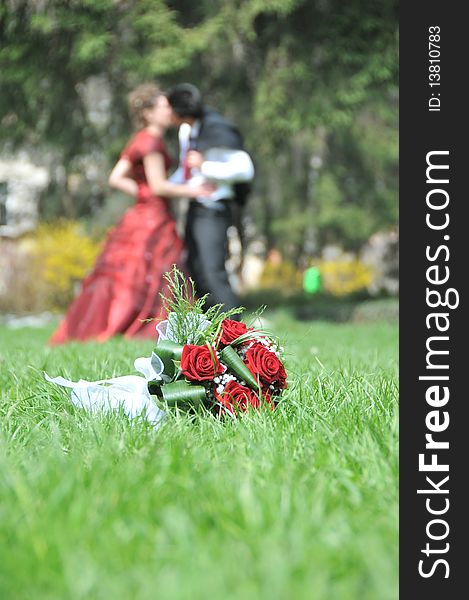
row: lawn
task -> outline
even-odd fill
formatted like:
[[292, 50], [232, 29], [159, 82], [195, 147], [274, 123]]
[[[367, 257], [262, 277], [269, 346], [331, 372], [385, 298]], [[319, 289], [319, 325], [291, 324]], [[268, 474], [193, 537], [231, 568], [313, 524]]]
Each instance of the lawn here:
[[66, 391], [44, 381], [42, 371], [72, 379], [96, 379], [133, 372], [133, 358], [150, 353], [153, 343], [115, 339], [101, 345], [92, 344], [47, 348], [44, 344], [52, 329], [0, 329], [0, 598], [11, 600], [74, 599], [243, 600], [385, 600], [398, 598], [398, 509], [397, 326], [386, 323], [341, 324], [296, 321], [280, 309], [266, 314], [271, 330], [285, 341], [289, 387], [276, 412], [260, 412], [222, 423], [209, 416], [173, 416], [156, 432], [146, 421], [129, 422], [123, 414], [91, 415], [71, 405]]

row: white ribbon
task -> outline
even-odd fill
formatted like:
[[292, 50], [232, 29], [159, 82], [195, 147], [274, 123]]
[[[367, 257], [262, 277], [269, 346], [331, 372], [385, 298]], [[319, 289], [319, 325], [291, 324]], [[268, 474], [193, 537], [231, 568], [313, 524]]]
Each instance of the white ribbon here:
[[107, 412], [120, 409], [130, 418], [134, 418], [138, 416], [143, 416], [154, 425], [158, 427], [165, 415], [165, 411], [161, 410], [152, 400], [147, 385], [148, 381], [161, 380], [161, 375], [163, 371], [163, 362], [153, 353], [150, 358], [142, 357], [136, 359], [134, 365], [137, 371], [141, 372], [144, 376], [130, 375], [90, 382], [90, 381], [80, 379], [77, 383], [61, 377], [52, 378], [44, 371], [44, 376], [48, 381], [64, 387], [71, 388], [71, 400], [74, 405], [87, 409], [93, 412]]

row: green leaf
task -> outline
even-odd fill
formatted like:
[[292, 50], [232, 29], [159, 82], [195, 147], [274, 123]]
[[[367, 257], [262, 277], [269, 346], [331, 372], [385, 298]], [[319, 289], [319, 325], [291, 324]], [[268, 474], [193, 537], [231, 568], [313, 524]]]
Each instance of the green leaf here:
[[243, 380], [252, 388], [256, 390], [259, 389], [259, 383], [241, 359], [232, 346], [226, 346], [220, 353], [220, 357], [222, 361], [229, 369]]

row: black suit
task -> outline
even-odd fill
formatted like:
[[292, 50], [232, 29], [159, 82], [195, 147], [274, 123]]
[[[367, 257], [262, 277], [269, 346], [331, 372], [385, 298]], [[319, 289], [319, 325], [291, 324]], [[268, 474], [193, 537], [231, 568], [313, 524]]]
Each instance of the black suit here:
[[[208, 207], [196, 201], [190, 202], [187, 218], [186, 231], [186, 245], [188, 252], [188, 266], [195, 283], [196, 289], [199, 295], [209, 294], [207, 305], [223, 304], [225, 309], [230, 309], [239, 305], [238, 299], [231, 286], [225, 266], [225, 261], [228, 254], [227, 229], [233, 223], [232, 210], [232, 198], [218, 200]], [[191, 140], [191, 148], [203, 153], [212, 148], [228, 148], [236, 150], [244, 148], [242, 138], [236, 126], [215, 111], [206, 108], [200, 120], [200, 126], [198, 136]]]

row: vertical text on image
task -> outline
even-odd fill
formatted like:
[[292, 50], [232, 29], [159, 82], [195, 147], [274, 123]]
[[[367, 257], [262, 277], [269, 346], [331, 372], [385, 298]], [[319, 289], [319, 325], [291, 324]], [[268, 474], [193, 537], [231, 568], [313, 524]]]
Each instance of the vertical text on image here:
[[[425, 579], [431, 577], [437, 572], [445, 578], [449, 578], [450, 568], [448, 557], [442, 558], [442, 554], [447, 555], [450, 545], [447, 538], [451, 529], [446, 517], [442, 518], [448, 512], [450, 505], [448, 483], [450, 464], [437, 453], [449, 449], [449, 440], [440, 437], [448, 428], [450, 421], [450, 414], [448, 410], [440, 410], [449, 403], [450, 392], [449, 358], [442, 360], [442, 356], [449, 356], [449, 346], [450, 338], [448, 334], [450, 326], [450, 310], [457, 308], [459, 304], [459, 295], [456, 289], [447, 285], [450, 279], [450, 251], [449, 244], [450, 236], [447, 232], [450, 222], [449, 206], [450, 202], [449, 185], [449, 150], [437, 150], [426, 153], [426, 184], [432, 186], [426, 195], [426, 226], [433, 232], [442, 234], [435, 248], [434, 244], [426, 246], [426, 258], [428, 265], [426, 271], [426, 303], [425, 324], [429, 334], [426, 340], [425, 374], [419, 376], [419, 380], [427, 382], [428, 387], [425, 391], [425, 402], [433, 410], [427, 410], [425, 417], [426, 435], [425, 450], [432, 454], [420, 453], [418, 459], [419, 473], [425, 473], [428, 489], [418, 489], [417, 493], [426, 496], [425, 508], [429, 515], [425, 530], [427, 538], [425, 546], [421, 551], [427, 558], [418, 561], [418, 574]], [[436, 473], [441, 473], [439, 480], [435, 481]], [[444, 157], [446, 162], [437, 157]]]

